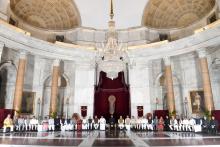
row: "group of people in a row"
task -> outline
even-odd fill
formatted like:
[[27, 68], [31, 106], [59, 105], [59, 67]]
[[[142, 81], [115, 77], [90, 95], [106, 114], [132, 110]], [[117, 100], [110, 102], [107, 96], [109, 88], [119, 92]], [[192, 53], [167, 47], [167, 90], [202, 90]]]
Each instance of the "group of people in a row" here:
[[33, 116], [32, 118], [19, 116], [12, 121], [10, 113], [4, 121], [4, 127], [3, 131], [5, 132], [8, 127], [12, 132], [15, 128], [16, 131], [63, 131], [86, 130], [104, 130], [108, 127], [110, 129], [114, 128], [115, 129], [126, 130], [147, 131], [154, 131], [152, 130], [161, 131], [182, 131], [205, 132], [216, 133], [218, 129], [218, 122], [213, 115], [210, 120], [205, 117], [201, 118], [197, 117], [198, 118], [179, 118], [174, 116], [170, 117], [166, 116], [163, 120], [163, 116], [158, 119], [158, 117], [152, 118], [152, 116], [144, 117], [140, 117], [136, 118], [132, 115], [131, 119], [128, 115], [125, 119], [121, 116], [117, 121], [112, 115], [107, 121], [102, 115], [99, 119], [96, 115], [94, 118], [90, 117], [89, 118], [83, 117], [82, 119], [78, 118], [63, 118], [55, 117], [57, 118], [48, 117], [50, 118], [45, 117], [44, 119], [40, 121]]

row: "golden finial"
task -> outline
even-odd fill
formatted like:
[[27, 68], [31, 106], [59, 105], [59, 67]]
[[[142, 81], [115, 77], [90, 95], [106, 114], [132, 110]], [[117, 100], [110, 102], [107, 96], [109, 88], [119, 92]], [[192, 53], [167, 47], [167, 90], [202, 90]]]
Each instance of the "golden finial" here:
[[110, 12], [110, 16], [111, 20], [112, 20], [114, 16], [113, 5], [113, 0], [111, 0], [111, 2], [110, 7], [111, 5]]

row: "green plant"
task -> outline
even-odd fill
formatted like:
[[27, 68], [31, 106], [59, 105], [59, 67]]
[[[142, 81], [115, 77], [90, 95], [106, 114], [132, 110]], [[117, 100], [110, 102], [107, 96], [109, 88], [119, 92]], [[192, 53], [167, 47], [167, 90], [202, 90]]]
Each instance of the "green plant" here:
[[208, 119], [212, 118], [211, 117], [211, 112], [209, 110], [205, 110], [204, 112], [204, 116]]
[[56, 118], [57, 114], [57, 112], [51, 112], [50, 117], [55, 118]]
[[176, 110], [171, 111], [173, 112], [169, 112], [169, 117], [174, 116], [176, 116]]
[[20, 116], [21, 112], [21, 110], [16, 110], [14, 111], [16, 116]]

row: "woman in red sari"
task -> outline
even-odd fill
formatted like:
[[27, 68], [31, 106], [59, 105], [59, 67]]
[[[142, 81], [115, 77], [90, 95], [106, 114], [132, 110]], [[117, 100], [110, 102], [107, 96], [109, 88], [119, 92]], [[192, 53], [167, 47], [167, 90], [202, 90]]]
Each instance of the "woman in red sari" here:
[[159, 131], [163, 131], [164, 129], [164, 121], [162, 116], [161, 116], [158, 122], [157, 129]]

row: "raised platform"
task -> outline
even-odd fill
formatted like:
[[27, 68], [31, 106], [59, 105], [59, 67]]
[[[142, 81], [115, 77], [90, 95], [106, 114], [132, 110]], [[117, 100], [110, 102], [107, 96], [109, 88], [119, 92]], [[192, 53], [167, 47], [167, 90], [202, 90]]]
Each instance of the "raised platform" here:
[[138, 146], [147, 147], [151, 146], [156, 147], [185, 146], [194, 146], [192, 147], [201, 146], [220, 146], [220, 134], [214, 136], [206, 134], [199, 134], [188, 132], [136, 132], [114, 131], [92, 131], [88, 132], [86, 131], [84, 132], [39, 132], [41, 133], [35, 132], [16, 132], [12, 133], [0, 134], [0, 146], [6, 147], [9, 146], [18, 147], [23, 146], [27, 147], [28, 146], [34, 147], [43, 146], [85, 146], [94, 146], [98, 147], [103, 146]]

